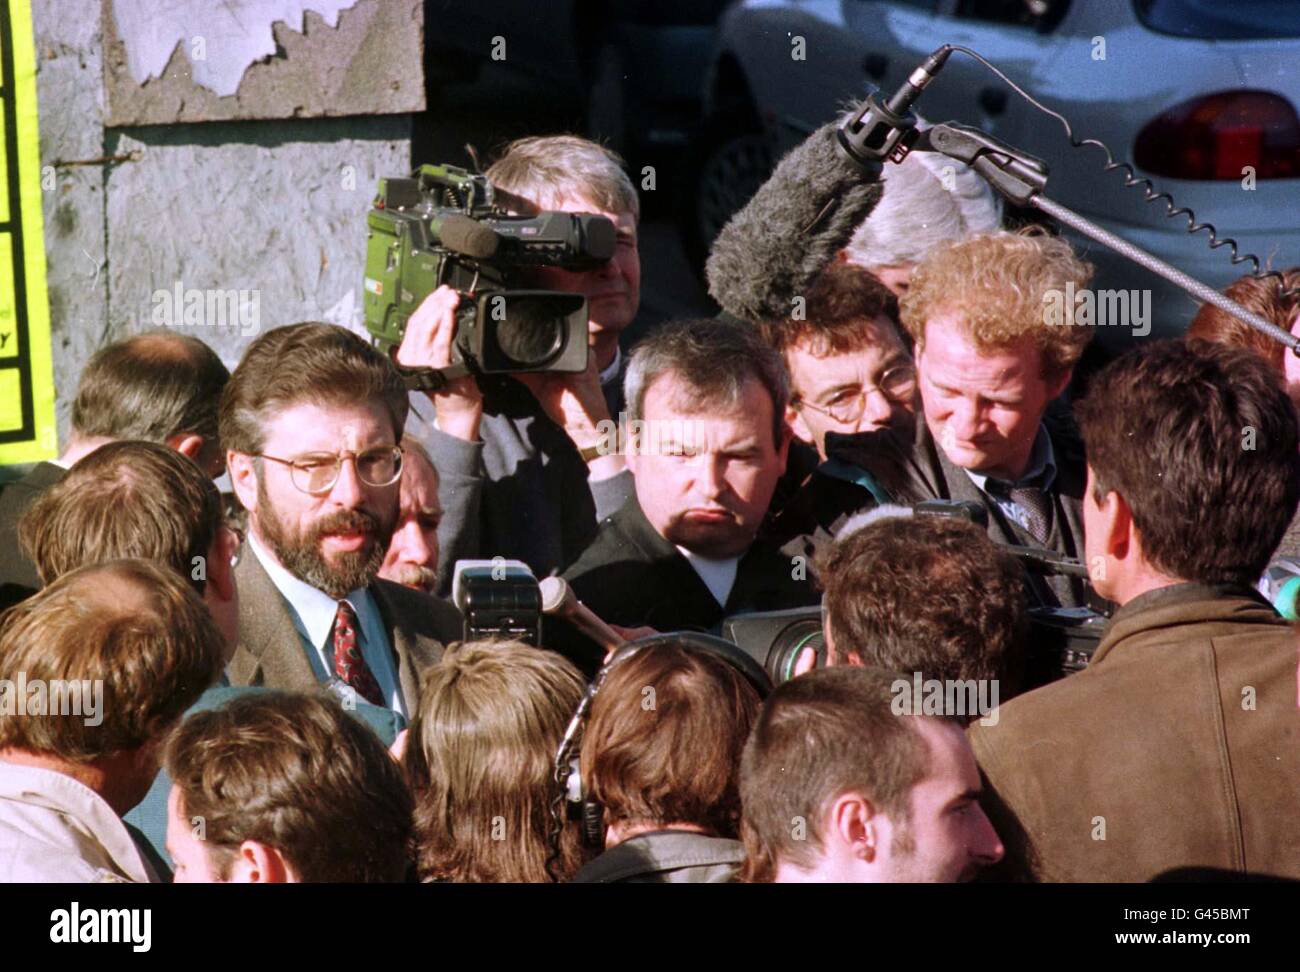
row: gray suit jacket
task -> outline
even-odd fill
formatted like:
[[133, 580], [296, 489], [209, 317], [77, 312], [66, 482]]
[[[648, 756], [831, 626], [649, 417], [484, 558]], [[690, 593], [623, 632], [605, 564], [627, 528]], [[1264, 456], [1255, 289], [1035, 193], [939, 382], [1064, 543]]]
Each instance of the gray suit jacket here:
[[[289, 607], [253, 553], [247, 550], [235, 569], [239, 595], [239, 644], [227, 670], [232, 686], [250, 685], [291, 690], [312, 690], [319, 684], [290, 614]], [[380, 612], [391, 645], [396, 653], [400, 684], [409, 711], [414, 712], [425, 668], [440, 661], [445, 643], [463, 638], [463, 618], [453, 605], [432, 596], [377, 578], [369, 587]]]

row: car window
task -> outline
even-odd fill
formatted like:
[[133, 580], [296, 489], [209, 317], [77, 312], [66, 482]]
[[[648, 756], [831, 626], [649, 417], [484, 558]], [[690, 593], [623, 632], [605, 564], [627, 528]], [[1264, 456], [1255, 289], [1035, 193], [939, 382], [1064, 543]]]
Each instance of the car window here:
[[954, 14], [957, 18], [1032, 28], [1042, 31], [1050, 30], [1060, 22], [1068, 6], [1068, 0], [958, 0]]
[[1235, 5], [1207, 3], [1203, 0], [1134, 0], [1135, 12], [1144, 25], [1157, 32], [1190, 38], [1224, 40], [1288, 38], [1300, 37], [1300, 5], [1293, 0], [1257, 0]]

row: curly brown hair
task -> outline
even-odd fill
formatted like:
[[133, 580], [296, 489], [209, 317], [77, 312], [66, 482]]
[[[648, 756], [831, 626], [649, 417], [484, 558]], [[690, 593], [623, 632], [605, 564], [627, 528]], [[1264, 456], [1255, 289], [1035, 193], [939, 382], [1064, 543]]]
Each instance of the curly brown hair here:
[[926, 322], [943, 314], [960, 314], [977, 348], [984, 350], [1002, 349], [1031, 337], [1041, 350], [1044, 377], [1055, 377], [1075, 366], [1094, 334], [1093, 327], [1047, 325], [1044, 311], [1052, 293], [1064, 293], [1069, 283], [1079, 292], [1091, 281], [1093, 267], [1079, 258], [1066, 241], [1033, 226], [1023, 230], [978, 236], [938, 247], [912, 272], [909, 289], [900, 301], [901, 322], [919, 346], [923, 346]]
[[837, 655], [854, 653], [866, 664], [942, 680], [999, 680], [1003, 700], [1016, 693], [1023, 672], [1028, 626], [1025, 574], [1015, 556], [997, 546], [982, 529], [967, 521], [934, 516], [899, 516], [880, 519], [843, 538], [823, 554], [816, 571], [824, 587], [824, 612]]
[[[1292, 295], [1283, 300], [1282, 287], [1300, 292], [1300, 266], [1282, 271], [1282, 285], [1273, 277], [1258, 277], [1248, 274], [1235, 281], [1224, 290], [1224, 295], [1284, 330], [1289, 332], [1300, 308], [1300, 295]], [[1286, 348], [1279, 342], [1256, 330], [1212, 304], [1205, 303], [1192, 320], [1186, 337], [1252, 350], [1265, 359], [1281, 374]]]
[[807, 289], [801, 315], [762, 322], [760, 329], [766, 342], [780, 353], [804, 343], [818, 357], [852, 352], [881, 341], [878, 320], [885, 317], [892, 326], [885, 340], [892, 336], [902, 342], [902, 335], [897, 333], [898, 299], [873, 275], [862, 267], [844, 262], [833, 262], [817, 275]]

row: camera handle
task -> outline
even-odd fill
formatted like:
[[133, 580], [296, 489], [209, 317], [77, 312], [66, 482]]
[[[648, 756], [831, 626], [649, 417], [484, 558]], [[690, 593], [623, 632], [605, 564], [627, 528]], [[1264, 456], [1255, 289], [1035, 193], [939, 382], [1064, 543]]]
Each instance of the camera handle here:
[[439, 392], [451, 382], [472, 375], [471, 370], [462, 362], [438, 369], [425, 367], [408, 367], [395, 365], [408, 391]]
[[1201, 301], [1212, 304], [1300, 356], [1300, 339], [1250, 311], [1213, 289], [1161, 260], [1127, 240], [1106, 230], [1079, 214], [1042, 194], [1049, 173], [1045, 163], [974, 127], [953, 123], [941, 123], [919, 132], [906, 149], [937, 152], [970, 165], [997, 191], [1014, 204], [1035, 207], [1075, 230], [1177, 285]]

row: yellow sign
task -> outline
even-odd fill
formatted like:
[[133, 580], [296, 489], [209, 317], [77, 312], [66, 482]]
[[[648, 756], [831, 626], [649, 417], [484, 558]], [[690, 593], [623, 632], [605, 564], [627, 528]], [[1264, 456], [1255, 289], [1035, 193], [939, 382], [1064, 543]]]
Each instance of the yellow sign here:
[[46, 281], [46, 262], [42, 230], [41, 185], [34, 47], [30, 0], [0, 0], [0, 465], [30, 463], [58, 455]]

